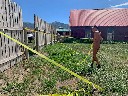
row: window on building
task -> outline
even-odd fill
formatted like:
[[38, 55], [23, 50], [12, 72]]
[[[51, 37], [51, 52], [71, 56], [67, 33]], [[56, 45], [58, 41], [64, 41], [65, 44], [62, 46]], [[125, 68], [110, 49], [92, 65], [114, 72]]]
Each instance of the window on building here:
[[91, 38], [91, 29], [89, 28], [85, 28], [85, 38]]
[[114, 27], [109, 27], [107, 31], [107, 40], [114, 40]]

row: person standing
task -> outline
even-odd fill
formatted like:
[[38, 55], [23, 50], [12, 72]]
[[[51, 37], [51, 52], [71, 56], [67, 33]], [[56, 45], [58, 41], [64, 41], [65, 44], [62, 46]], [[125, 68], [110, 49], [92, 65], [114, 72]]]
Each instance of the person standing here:
[[91, 66], [93, 69], [93, 65], [96, 60], [97, 68], [101, 68], [101, 66], [97, 57], [97, 54], [100, 48], [100, 41], [104, 39], [101, 37], [101, 32], [99, 31], [97, 26], [93, 26], [95, 27], [92, 27], [92, 32], [94, 33], [93, 44], [93, 57], [92, 61]]

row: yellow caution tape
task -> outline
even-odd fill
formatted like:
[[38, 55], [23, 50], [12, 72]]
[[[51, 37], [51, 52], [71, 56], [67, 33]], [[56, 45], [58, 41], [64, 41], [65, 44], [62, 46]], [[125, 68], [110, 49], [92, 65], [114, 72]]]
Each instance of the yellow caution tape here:
[[49, 59], [49, 58], [42, 54], [41, 54], [35, 50], [32, 49], [24, 44], [13, 38], [12, 38], [6, 34], [4, 34], [4, 33], [0, 31], [0, 35], [1, 34], [6, 37], [15, 42], [29, 50], [34, 53], [43, 58], [57, 66], [66, 71], [72, 75], [73, 75], [86, 83], [87, 83], [98, 89], [102, 91], [103, 89], [99, 86], [95, 84], [94, 84], [86, 79], [71, 71], [60, 64], [59, 64], [53, 60]]
[[79, 92], [84, 92], [86, 95], [91, 96], [91, 94], [84, 91], [86, 90], [83, 88], [79, 90], [75, 90], [74, 92], [66, 94], [55, 94], [43, 95], [38, 95], [41, 96], [79, 96], [78, 93]]
[[86, 55], [85, 59], [79, 64], [81, 64], [85, 62], [88, 63], [86, 60], [89, 56], [91, 53], [93, 44], [91, 44], [90, 48], [91, 46], [91, 48], [88, 53], [88, 55]]
[[30, 29], [26, 27], [25, 30], [32, 32], [39, 32], [44, 33], [44, 31], [38, 31]]
[[[44, 95], [39, 95], [42, 96], [74, 96], [74, 94], [77, 96], [78, 96], [78, 93], [76, 92], [82, 91], [86, 92], [85, 91], [83, 88], [79, 90], [76, 90], [72, 93], [67, 94], [69, 95], [63, 94], [59, 95], [61, 94], [56, 94]], [[88, 53], [88, 56], [84, 57], [86, 58], [80, 63], [86, 62], [87, 64], [87, 61], [86, 60], [91, 53], [93, 45], [94, 44], [91, 44], [90, 49]], [[68, 48], [72, 50], [74, 49], [70, 48]], [[58, 36], [56, 35], [51, 35], [54, 36]], [[25, 30], [29, 30], [31, 29], [27, 29]], [[48, 33], [43, 33], [46, 34]], [[33, 31], [32, 29], [31, 31]], [[76, 53], [78, 53], [77, 51]], [[62, 43], [61, 42], [61, 44], [62, 44]], [[67, 46], [66, 45], [66, 47], [67, 47]]]
[[[89, 54], [85, 56], [87, 57], [83, 58], [85, 59], [83, 60], [79, 63], [77, 64], [81, 64], [85, 62], [86, 63], [88, 63], [86, 60], [89, 56], [91, 53], [93, 44], [91, 44], [90, 49], [88, 53]], [[75, 52], [77, 53], [79, 53], [73, 50], [73, 49], [66, 46], [66, 47]], [[59, 43], [62, 44], [64, 43]]]
[[51, 94], [49, 95], [38, 95], [41, 96], [74, 96], [72, 95], [61, 94]]
[[[38, 95], [41, 96], [74, 96], [74, 93], [70, 93], [68, 94], [56, 94], [44, 95]], [[76, 94], [75, 92], [76, 96], [78, 96], [77, 92]]]
[[90, 48], [91, 46], [91, 48], [88, 53], [88, 55], [90, 55], [93, 47], [93, 44], [91, 44]]
[[37, 32], [37, 31], [30, 29], [26, 27], [25, 30], [33, 32]]
[[[30, 29], [26, 27], [27, 28], [23, 28], [26, 30], [32, 32], [37, 32], [45, 34], [43, 35], [47, 34], [51, 34], [52, 33], [44, 33], [44, 31], [37, 31]], [[56, 36], [58, 35], [54, 35], [54, 34], [52, 35]]]

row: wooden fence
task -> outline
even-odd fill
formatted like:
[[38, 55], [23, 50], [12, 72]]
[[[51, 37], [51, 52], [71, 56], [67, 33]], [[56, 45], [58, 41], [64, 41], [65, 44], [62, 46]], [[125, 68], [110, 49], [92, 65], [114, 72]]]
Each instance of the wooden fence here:
[[40, 18], [38, 16], [34, 15], [34, 27], [36, 30], [37, 31], [35, 35], [36, 37], [36, 42], [35, 43], [37, 51], [44, 45], [52, 44], [57, 41], [56, 29], [50, 24], [49, 24], [45, 21], [44, 21]]
[[[27, 44], [28, 43], [27, 32], [26, 30], [23, 30], [22, 12], [21, 8], [14, 2], [13, 2], [9, 0], [0, 0], [0, 31], [2, 31], [6, 34], [19, 41], [25, 44]], [[25, 54], [28, 59], [28, 53], [29, 55], [28, 50], [24, 49], [23, 47], [19, 45], [7, 38], [0, 34], [0, 71], [2, 71], [2, 72], [7, 69], [13, 66], [17, 63], [24, 59]], [[34, 16], [34, 22], [35, 30], [39, 31], [37, 32], [35, 32], [36, 40], [35, 44], [37, 52], [43, 45], [52, 44], [56, 41], [56, 33], [55, 28], [41, 19], [37, 16]]]
[[[22, 11], [20, 7], [14, 2], [12, 2], [9, 0], [0, 0], [0, 31], [2, 31], [12, 37], [21, 42], [25, 42], [23, 41], [24, 39], [23, 31], [22, 27], [23, 29], [22, 15]], [[1, 35], [0, 36], [0, 71], [5, 71], [3, 70], [7, 69], [11, 67], [18, 62], [20, 62], [22, 59], [23, 53], [24, 53], [21, 46], [20, 46], [14, 42], [13, 42], [7, 38]]]

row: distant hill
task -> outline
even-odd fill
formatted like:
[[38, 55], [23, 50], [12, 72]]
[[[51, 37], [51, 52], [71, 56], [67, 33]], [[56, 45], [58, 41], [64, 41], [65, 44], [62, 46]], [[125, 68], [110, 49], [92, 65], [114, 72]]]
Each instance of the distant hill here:
[[[65, 24], [60, 22], [54, 21], [56, 22], [49, 23], [51, 24], [56, 28], [62, 27], [66, 29], [69, 29], [69, 25], [67, 24]], [[27, 27], [31, 29], [34, 29], [34, 24], [29, 22], [23, 22], [23, 27]]]
[[56, 28], [62, 27], [66, 29], [69, 29], [69, 25], [67, 24], [66, 24], [59, 22], [55, 21], [55, 22], [50, 23]]
[[32, 29], [34, 29], [34, 24], [29, 22], [23, 22], [23, 27], [25, 28], [26, 27]]

